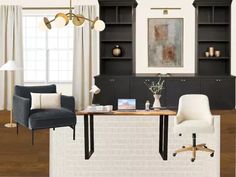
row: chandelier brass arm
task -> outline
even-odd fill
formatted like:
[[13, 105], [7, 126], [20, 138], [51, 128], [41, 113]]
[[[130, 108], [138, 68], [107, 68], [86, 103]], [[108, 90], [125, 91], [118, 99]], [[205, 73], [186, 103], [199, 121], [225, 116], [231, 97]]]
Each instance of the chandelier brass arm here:
[[46, 17], [44, 17], [43, 22], [40, 26], [42, 30], [48, 30], [52, 29], [52, 22], [54, 22], [55, 27], [60, 28], [64, 27], [64, 26], [68, 25], [68, 24], [71, 20], [72, 22], [75, 26], [81, 26], [84, 24], [85, 20], [91, 23], [92, 23], [91, 28], [96, 30], [99, 31], [103, 31], [105, 28], [105, 23], [97, 17], [93, 20], [87, 18], [80, 14], [74, 14], [72, 11], [72, 0], [70, 0], [70, 4], [69, 13], [59, 13], [55, 15], [54, 19], [50, 20]]

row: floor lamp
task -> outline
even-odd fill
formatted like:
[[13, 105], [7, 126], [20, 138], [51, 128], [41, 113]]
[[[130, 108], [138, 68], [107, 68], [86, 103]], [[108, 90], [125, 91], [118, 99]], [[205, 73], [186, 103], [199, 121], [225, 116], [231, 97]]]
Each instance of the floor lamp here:
[[0, 70], [3, 71], [8, 71], [10, 74], [11, 83], [10, 86], [11, 87], [10, 94], [11, 94], [10, 97], [10, 123], [5, 124], [5, 127], [10, 128], [16, 127], [16, 125], [17, 124], [13, 123], [12, 106], [13, 92], [14, 81], [13, 77], [14, 79], [13, 74], [14, 76], [14, 71], [19, 70], [19, 66], [18, 68], [17, 65], [15, 61], [11, 60], [9, 60], [9, 61], [0, 67]]

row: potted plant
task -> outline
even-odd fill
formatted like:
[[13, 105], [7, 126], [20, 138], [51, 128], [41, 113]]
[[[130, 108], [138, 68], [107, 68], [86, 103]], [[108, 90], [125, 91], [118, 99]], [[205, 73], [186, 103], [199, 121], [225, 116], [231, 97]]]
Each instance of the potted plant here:
[[154, 101], [153, 106], [154, 110], [158, 110], [161, 106], [160, 102], [161, 94], [162, 90], [164, 90], [164, 80], [162, 80], [161, 78], [157, 81], [144, 80], [146, 81], [144, 83], [152, 93], [154, 98]]

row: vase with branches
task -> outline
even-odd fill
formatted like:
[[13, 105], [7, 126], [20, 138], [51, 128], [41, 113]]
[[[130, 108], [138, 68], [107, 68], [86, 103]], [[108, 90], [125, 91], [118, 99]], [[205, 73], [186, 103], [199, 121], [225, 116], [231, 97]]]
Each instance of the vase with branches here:
[[161, 106], [160, 102], [161, 94], [161, 93], [164, 89], [164, 83], [165, 81], [160, 78], [158, 79], [160, 80], [156, 81], [145, 80], [144, 84], [145, 84], [152, 93], [154, 98], [154, 101], [153, 106], [154, 110], [156, 110], [160, 108]]

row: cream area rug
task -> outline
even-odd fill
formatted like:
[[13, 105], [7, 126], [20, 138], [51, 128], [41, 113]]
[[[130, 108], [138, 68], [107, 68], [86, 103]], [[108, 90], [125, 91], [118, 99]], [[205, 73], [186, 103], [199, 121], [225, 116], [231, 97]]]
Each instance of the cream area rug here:
[[207, 143], [207, 146], [215, 150], [215, 155], [212, 159], [208, 153], [202, 152], [197, 152], [197, 158], [195, 162], [191, 162], [191, 152], [183, 153], [173, 157], [172, 154], [175, 150], [180, 148], [184, 145], [192, 144], [192, 134], [185, 134], [180, 137], [177, 135], [173, 134], [173, 121], [174, 117], [169, 117], [169, 134], [168, 161], [163, 161], [158, 151], [159, 137], [159, 118], [153, 117], [127, 117], [123, 116], [115, 117], [111, 117], [95, 116], [94, 120], [95, 142], [95, 152], [89, 160], [84, 160], [84, 140], [83, 117], [78, 115], [77, 120], [76, 141], [72, 140], [72, 128], [58, 128], [54, 131], [50, 129], [50, 177], [200, 177], [220, 177], [220, 116], [214, 116], [215, 134], [197, 134], [197, 143]]

